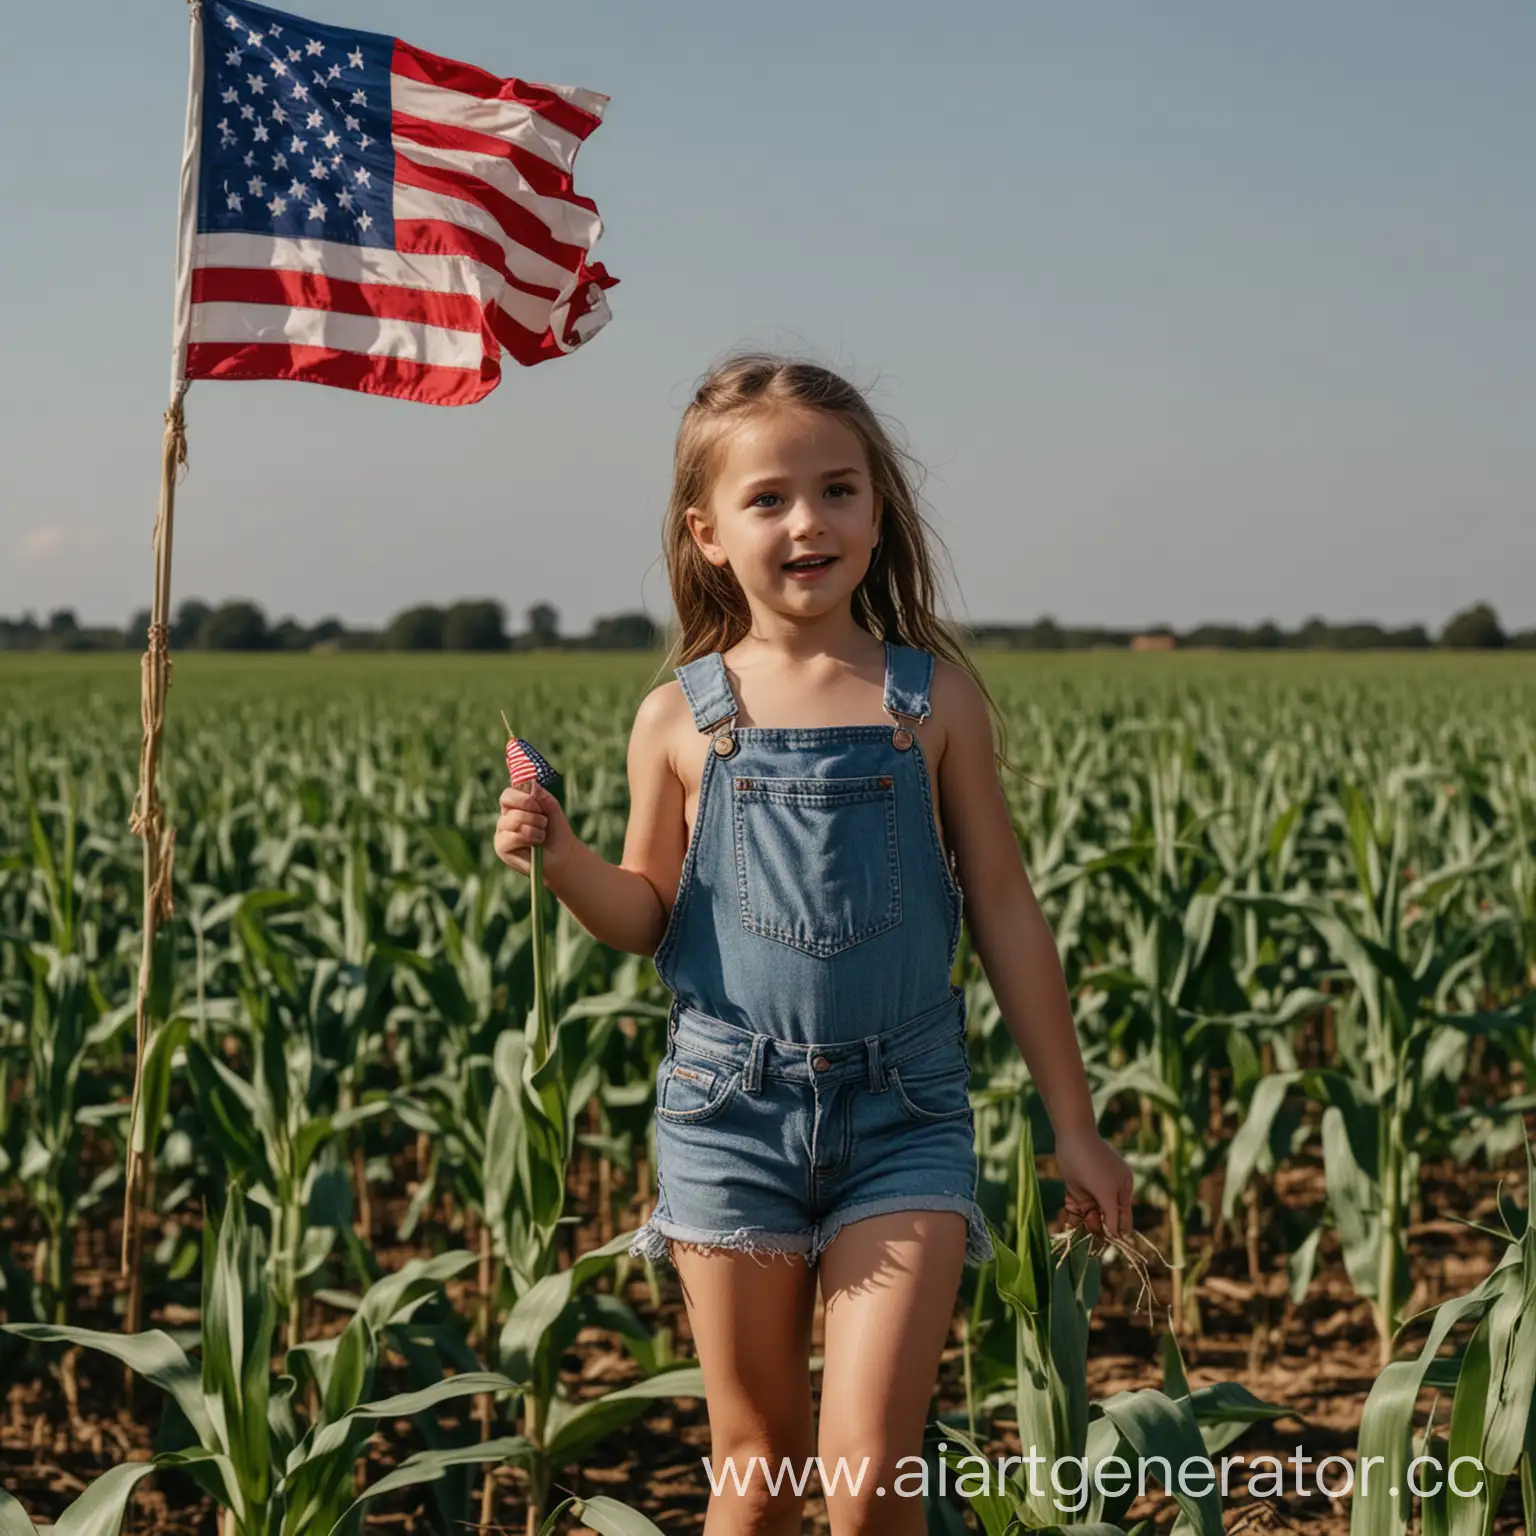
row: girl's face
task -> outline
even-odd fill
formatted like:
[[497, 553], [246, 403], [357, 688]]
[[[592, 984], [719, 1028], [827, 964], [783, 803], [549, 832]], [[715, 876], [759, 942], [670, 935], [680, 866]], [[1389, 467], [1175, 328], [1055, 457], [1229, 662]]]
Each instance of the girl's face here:
[[686, 515], [690, 531], [711, 564], [730, 568], [753, 606], [797, 617], [816, 617], [848, 602], [867, 571], [879, 533], [880, 516], [864, 447], [858, 435], [832, 414], [800, 407], [773, 407], [750, 413], [718, 446], [717, 476], [705, 507], [690, 508]]

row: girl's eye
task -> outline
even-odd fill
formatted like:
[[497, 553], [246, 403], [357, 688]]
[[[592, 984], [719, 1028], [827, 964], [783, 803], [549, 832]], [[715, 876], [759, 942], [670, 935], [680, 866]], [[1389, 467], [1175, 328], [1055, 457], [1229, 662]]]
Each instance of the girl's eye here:
[[854, 488], [846, 484], [840, 483], [835, 483], [827, 487], [826, 494], [830, 496], [835, 494], [841, 499], [855, 494]]
[[755, 497], [749, 505], [755, 508], [767, 508], [777, 503], [780, 499], [776, 493], [764, 492]]

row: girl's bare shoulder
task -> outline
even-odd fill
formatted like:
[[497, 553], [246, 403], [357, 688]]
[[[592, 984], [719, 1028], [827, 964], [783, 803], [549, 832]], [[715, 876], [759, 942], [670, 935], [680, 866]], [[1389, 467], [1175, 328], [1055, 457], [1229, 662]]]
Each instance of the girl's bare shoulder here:
[[637, 709], [631, 734], [629, 754], [632, 768], [637, 762], [671, 766], [675, 771], [688, 759], [687, 744], [697, 735], [690, 707], [679, 682], [674, 679], [655, 687], [642, 699]]

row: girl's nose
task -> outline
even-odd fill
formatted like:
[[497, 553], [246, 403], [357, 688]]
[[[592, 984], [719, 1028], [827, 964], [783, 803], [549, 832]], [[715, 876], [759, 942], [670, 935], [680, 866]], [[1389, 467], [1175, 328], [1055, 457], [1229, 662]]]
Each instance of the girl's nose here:
[[789, 522], [792, 531], [801, 534], [813, 534], [823, 528], [822, 509], [817, 499], [813, 498], [798, 498], [793, 505]]

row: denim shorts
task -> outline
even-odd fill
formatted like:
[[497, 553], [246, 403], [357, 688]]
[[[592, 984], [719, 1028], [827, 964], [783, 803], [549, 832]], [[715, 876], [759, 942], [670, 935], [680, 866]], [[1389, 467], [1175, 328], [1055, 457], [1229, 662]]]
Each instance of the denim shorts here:
[[802, 1255], [812, 1267], [841, 1228], [858, 1219], [904, 1210], [953, 1210], [967, 1220], [966, 1262], [979, 1263], [993, 1256], [991, 1241], [974, 1196], [977, 1172], [963, 993], [954, 987], [948, 1001], [889, 1029], [844, 1043], [798, 1044], [741, 1027], [677, 1002], [672, 1008], [668, 1050], [657, 1071], [658, 1200], [630, 1251], [655, 1259], [670, 1257], [669, 1240], [761, 1254]]

